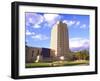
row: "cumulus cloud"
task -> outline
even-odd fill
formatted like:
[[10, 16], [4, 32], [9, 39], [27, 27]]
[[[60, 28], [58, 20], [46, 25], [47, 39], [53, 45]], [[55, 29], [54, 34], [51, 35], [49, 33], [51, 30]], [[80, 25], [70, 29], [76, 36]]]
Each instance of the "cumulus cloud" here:
[[75, 24], [77, 22], [73, 20], [64, 20], [63, 23], [65, 23], [69, 26], [71, 26]]
[[38, 24], [36, 24], [31, 27], [35, 28], [40, 28], [42, 27]]
[[86, 24], [84, 24], [79, 27], [83, 29], [87, 27]]
[[63, 23], [65, 23], [69, 26], [73, 26], [71, 25], [75, 24], [75, 21], [71, 20], [64, 20]]
[[57, 18], [57, 19], [61, 16], [57, 14], [44, 14], [44, 17], [47, 22], [48, 20], [48, 22], [53, 20]]
[[69, 42], [70, 49], [71, 48], [77, 48], [81, 47], [85, 48], [89, 47], [89, 40], [85, 38], [79, 38], [81, 37], [77, 38], [71, 38]]
[[80, 25], [80, 21], [74, 20], [63, 20], [63, 23], [65, 23], [69, 26], [76, 25], [74, 26], [79, 26]]
[[26, 13], [26, 26], [29, 27], [37, 28], [41, 28], [40, 24], [43, 23], [44, 19], [45, 18], [41, 15], [36, 13]]
[[77, 26], [80, 25], [80, 21], [77, 21], [76, 24]]
[[63, 20], [63, 23], [66, 23], [70, 28], [73, 24], [75, 26], [73, 27], [78, 27], [82, 29], [84, 29], [88, 26], [85, 24], [81, 24], [81, 22], [77, 20], [76, 21], [74, 20]]
[[61, 19], [61, 15], [57, 14], [47, 14], [41, 15], [37, 13], [26, 13], [26, 26], [28, 27], [39, 28], [43, 27], [41, 25], [43, 22], [45, 26], [46, 24], [46, 27], [52, 27], [55, 23]]
[[26, 35], [31, 35], [31, 31], [30, 33], [27, 29], [26, 31]]
[[26, 30], [26, 35], [35, 35], [35, 33], [33, 32], [28, 31], [30, 30]]
[[35, 32], [31, 32], [28, 30], [26, 30], [26, 34], [27, 36], [31, 36], [33, 39], [38, 40], [45, 40], [49, 39], [49, 37], [45, 35], [41, 34], [36, 34]]
[[38, 40], [45, 40], [49, 39], [46, 35], [38, 34], [34, 35], [33, 34], [32, 38]]
[[[57, 24], [55, 23], [63, 18], [63, 16], [59, 14], [49, 14], [49, 13], [47, 14], [43, 14], [43, 15], [36, 13], [26, 13], [26, 27], [30, 27], [38, 29], [38, 28], [45, 27], [53, 27], [54, 24]], [[64, 20], [63, 19], [63, 23], [65, 23], [70, 27], [74, 25], [74, 27], [76, 27], [80, 26], [80, 28], [86, 28], [86, 24], [80, 24], [82, 23], [78, 20], [72, 19], [74, 20], [66, 20], [68, 19]], [[42, 24], [42, 25], [41, 26], [41, 24]]]
[[46, 23], [48, 23], [45, 25], [49, 25], [47, 26], [52, 27], [56, 22], [60, 20], [61, 16], [58, 14], [44, 14], [44, 18]]

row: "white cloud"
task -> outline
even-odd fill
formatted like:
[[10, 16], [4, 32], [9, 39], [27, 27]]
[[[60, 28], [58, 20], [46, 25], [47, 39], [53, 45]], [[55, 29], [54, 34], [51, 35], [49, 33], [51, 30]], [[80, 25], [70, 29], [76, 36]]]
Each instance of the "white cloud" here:
[[[66, 23], [69, 27], [71, 26], [74, 25], [74, 27], [79, 27], [80, 26], [80, 28], [82, 28], [85, 29], [87, 27], [86, 24], [83, 24], [81, 25], [81, 22], [77, 20], [64, 20], [63, 23]], [[81, 25], [81, 26], [80, 25]]]
[[40, 28], [42, 27], [38, 24], [33, 25], [35, 26], [31, 26], [34, 28]]
[[69, 42], [69, 44], [70, 48], [74, 48], [83, 47], [88, 47], [89, 45], [89, 40], [85, 38], [79, 38], [81, 37], [77, 38], [71, 38]]
[[50, 21], [54, 20], [60, 16], [61, 15], [55, 14], [44, 14], [44, 16], [45, 20], [49, 22]]
[[33, 32], [28, 31], [30, 30], [26, 30], [26, 35], [35, 35], [35, 33]]
[[41, 40], [45, 40], [49, 39], [46, 35], [38, 34], [37, 35], [33, 35], [32, 38], [34, 39]]
[[35, 32], [31, 32], [31, 35], [35, 35]]
[[63, 23], [65, 23], [69, 26], [71, 26], [75, 24], [77, 22], [74, 20], [64, 20]]
[[31, 35], [31, 31], [30, 33], [27, 29], [26, 31], [26, 35]]
[[87, 27], [86, 24], [84, 24], [80, 26], [80, 28], [84, 28], [83, 29]]
[[71, 25], [75, 24], [75, 21], [69, 21], [69, 23], [67, 24]]
[[44, 14], [44, 18], [47, 23], [48, 26], [51, 27], [58, 21], [60, 20], [61, 16], [57, 14]]
[[29, 23], [33, 23], [34, 19], [33, 21], [32, 17], [29, 18]]
[[80, 21], [77, 21], [76, 24], [77, 26], [80, 25]]
[[40, 24], [44, 21], [44, 17], [42, 15], [35, 13], [27, 13], [26, 18], [26, 26], [32, 27], [35, 28], [41, 28]]

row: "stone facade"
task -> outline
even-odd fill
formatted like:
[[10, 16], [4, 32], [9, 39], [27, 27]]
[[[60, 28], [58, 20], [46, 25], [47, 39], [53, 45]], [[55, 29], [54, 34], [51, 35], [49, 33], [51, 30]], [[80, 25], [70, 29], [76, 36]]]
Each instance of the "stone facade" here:
[[53, 61], [53, 56], [51, 56], [55, 54], [53, 54], [54, 52], [50, 49], [46, 48], [42, 48], [30, 47], [26, 46], [26, 63], [40, 62], [42, 62], [46, 61], [44, 62]]
[[25, 50], [26, 48], [26, 60], [27, 64], [29, 62], [35, 62], [38, 55], [41, 55], [41, 50], [43, 49], [39, 48], [31, 47], [26, 46]]
[[58, 59], [58, 61], [60, 57], [64, 57], [64, 59], [68, 59], [67, 56], [68, 58], [69, 50], [69, 38], [68, 31], [67, 24], [64, 23], [60, 21], [61, 22], [57, 22], [57, 25], [56, 23], [52, 29], [51, 34], [51, 49], [55, 50], [55, 55]]

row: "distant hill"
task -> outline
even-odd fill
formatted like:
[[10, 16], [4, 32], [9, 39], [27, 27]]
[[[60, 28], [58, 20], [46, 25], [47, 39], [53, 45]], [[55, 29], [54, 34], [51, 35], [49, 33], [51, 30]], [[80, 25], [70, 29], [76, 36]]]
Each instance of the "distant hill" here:
[[84, 50], [89, 50], [89, 47], [78, 47], [76, 48], [71, 48], [69, 49], [73, 52]]

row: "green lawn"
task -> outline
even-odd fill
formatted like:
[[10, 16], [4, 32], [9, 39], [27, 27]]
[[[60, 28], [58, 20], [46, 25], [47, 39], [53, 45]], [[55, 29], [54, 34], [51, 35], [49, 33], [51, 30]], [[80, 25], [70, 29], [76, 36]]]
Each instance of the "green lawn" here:
[[26, 68], [30, 68], [41, 67], [52, 67], [65, 66], [69, 66], [82, 65], [89, 65], [89, 61], [83, 60], [79, 61], [60, 61], [50, 62], [46, 63], [48, 62], [44, 62], [32, 63], [28, 63], [24, 66], [26, 66]]
[[26, 68], [30, 68], [37, 67], [49, 67], [50, 65], [50, 63], [27, 63], [26, 66]]
[[89, 65], [89, 61], [83, 60], [84, 61], [80, 60], [82, 61], [74, 61], [66, 62], [65, 61], [64, 66], [68, 66], [79, 65]]

